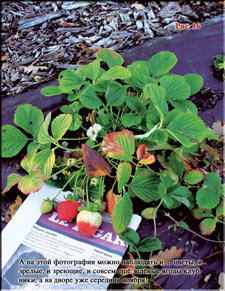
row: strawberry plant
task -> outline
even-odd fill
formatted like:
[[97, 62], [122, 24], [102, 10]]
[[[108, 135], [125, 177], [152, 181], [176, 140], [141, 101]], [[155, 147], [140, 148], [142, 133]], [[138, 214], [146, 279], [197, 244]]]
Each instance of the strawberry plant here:
[[223, 54], [219, 55], [218, 55], [213, 58], [213, 64], [216, 75], [218, 75], [223, 81], [225, 77], [224, 71], [225, 65], [225, 55]]
[[[162, 51], [152, 56], [149, 61], [137, 61], [126, 67], [123, 66], [123, 59], [121, 55], [109, 49], [103, 48], [96, 53], [96, 60], [75, 70], [68, 69], [60, 73], [57, 86], [48, 86], [42, 89], [42, 94], [49, 98], [54, 95], [67, 94], [67, 100], [57, 116], [53, 118], [51, 112], [44, 117], [43, 112], [31, 104], [20, 105], [15, 112], [14, 119], [15, 126], [5, 124], [2, 128], [2, 155], [6, 158], [11, 158], [21, 152], [25, 153], [20, 166], [28, 173], [25, 175], [9, 174], [4, 194], [16, 184], [22, 193], [27, 194], [38, 191], [44, 182], [60, 188], [70, 190], [87, 204], [85, 209], [78, 209], [77, 221], [80, 231], [91, 236], [101, 224], [101, 214], [107, 201], [107, 207], [115, 232], [122, 234], [126, 231], [134, 211], [134, 198], [143, 201], [151, 213], [154, 223], [160, 208], [171, 210], [184, 206], [198, 218], [205, 218], [200, 225], [202, 233], [206, 235], [214, 231], [218, 222], [224, 223], [220, 205], [224, 200], [224, 187], [221, 183], [221, 176], [225, 175], [219, 164], [221, 156], [208, 142], [220, 143], [221, 139], [198, 116], [198, 109], [188, 98], [199, 91], [203, 85], [202, 76], [187, 73], [183, 76], [171, 73], [171, 69], [177, 64], [177, 58], [173, 52]], [[42, 212], [51, 210], [53, 201], [44, 201]], [[74, 201], [64, 202], [71, 209]], [[90, 232], [86, 233], [87, 224]], [[57, 153], [64, 151], [63, 156]]]

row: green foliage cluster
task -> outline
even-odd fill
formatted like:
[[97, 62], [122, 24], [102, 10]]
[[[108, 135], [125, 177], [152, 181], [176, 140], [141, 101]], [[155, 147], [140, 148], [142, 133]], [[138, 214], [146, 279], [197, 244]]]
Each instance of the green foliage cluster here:
[[[200, 158], [201, 145], [209, 139], [219, 140], [212, 129], [208, 128], [198, 115], [197, 107], [188, 98], [199, 91], [203, 85], [203, 78], [196, 74], [177, 75], [170, 72], [177, 62], [175, 54], [168, 51], [162, 51], [152, 56], [149, 61], [137, 61], [124, 68], [122, 55], [108, 49], [102, 49], [96, 53], [96, 60], [75, 70], [69, 68], [59, 74], [59, 86], [49, 86], [42, 89], [42, 94], [48, 97], [60, 94], [67, 94], [67, 100], [71, 103], [61, 107], [62, 113], [52, 120], [51, 112], [44, 118], [42, 111], [31, 105], [27, 104], [19, 106], [15, 113], [14, 122], [17, 127], [5, 124], [2, 128], [2, 156], [8, 158], [15, 156], [27, 145], [27, 154], [20, 165], [29, 173], [25, 176], [11, 174], [4, 192], [8, 191], [11, 187], [17, 184], [20, 190], [26, 194], [37, 191], [41, 188], [44, 181], [56, 185], [55, 176], [60, 175], [67, 169], [70, 173], [61, 189], [68, 186], [80, 197], [89, 199], [93, 202], [97, 199], [103, 200], [105, 190], [104, 175], [98, 174], [104, 170], [101, 164], [96, 170], [96, 186], [92, 183], [81, 157], [70, 162], [63, 163], [56, 159], [55, 150], [59, 148], [72, 152], [81, 151], [81, 148], [71, 149], [63, 145], [67, 132], [74, 132], [74, 137], [70, 140], [76, 140], [96, 149], [96, 153], [102, 154], [115, 172], [115, 177], [118, 187], [117, 203], [112, 213], [112, 222], [115, 230], [119, 233], [123, 233], [129, 224], [133, 213], [132, 197], [137, 197], [147, 203], [158, 203], [157, 210], [161, 205], [168, 209], [175, 209], [183, 205], [192, 210], [197, 206], [202, 209], [207, 209], [207, 213], [219, 206], [224, 197], [224, 187], [219, 176], [213, 173], [206, 174], [202, 171], [200, 166], [192, 166], [190, 161], [198, 156], [200, 163], [205, 164], [205, 160]], [[100, 124], [102, 128], [98, 134], [97, 141], [93, 139], [76, 137], [78, 131], [86, 131], [88, 122]], [[142, 149], [146, 145], [147, 151], [138, 160], [136, 148]], [[145, 164], [145, 157], [150, 158], [154, 155], [156, 163], [150, 166], [153, 161]], [[85, 119], [81, 112], [92, 112]], [[111, 141], [111, 151], [106, 139]], [[112, 180], [112, 191], [116, 191]], [[221, 221], [222, 213], [216, 221]], [[210, 215], [207, 219], [212, 219]]]
[[213, 63], [214, 66], [216, 70], [222, 73], [223, 79], [225, 79], [224, 68], [225, 70], [225, 56], [224, 54], [222, 55], [217, 55], [214, 60]]

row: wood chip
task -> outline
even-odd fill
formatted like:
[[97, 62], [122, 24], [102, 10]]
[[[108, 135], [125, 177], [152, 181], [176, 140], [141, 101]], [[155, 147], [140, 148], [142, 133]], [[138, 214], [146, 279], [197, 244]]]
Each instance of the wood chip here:
[[19, 31], [20, 31], [26, 28], [26, 29], [37, 25], [49, 20], [61, 17], [64, 14], [62, 13], [49, 13], [49, 14], [32, 18], [28, 19], [25, 19], [18, 22], [19, 25], [18, 30]]

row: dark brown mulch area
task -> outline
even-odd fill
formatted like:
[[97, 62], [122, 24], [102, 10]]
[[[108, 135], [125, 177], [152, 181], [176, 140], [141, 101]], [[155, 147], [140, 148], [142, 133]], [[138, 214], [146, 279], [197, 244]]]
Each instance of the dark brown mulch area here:
[[214, 108], [218, 102], [218, 101], [222, 99], [224, 95], [224, 92], [221, 90], [213, 90], [209, 88], [202, 88], [200, 91], [193, 96], [188, 99], [193, 102], [194, 102], [198, 109], [202, 111], [206, 111], [206, 110]]
[[91, 62], [97, 49], [107, 47], [120, 52], [125, 49], [135, 46], [155, 37], [169, 35], [183, 31], [176, 28], [176, 23], [189, 24], [191, 30], [193, 23], [200, 23], [223, 12], [223, 1], [208, 2], [200, 1], [138, 1], [126, 1], [122, 2], [116, 1], [29, 1], [2, 1], [2, 32], [1, 36], [2, 44], [2, 97], [10, 96], [42, 83], [56, 78], [60, 71], [67, 68], [76, 68], [80, 65]]

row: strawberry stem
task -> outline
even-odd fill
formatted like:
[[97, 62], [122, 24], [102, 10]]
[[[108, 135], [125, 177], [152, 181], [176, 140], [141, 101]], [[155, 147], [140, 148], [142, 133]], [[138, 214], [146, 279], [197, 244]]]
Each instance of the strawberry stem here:
[[86, 196], [88, 208], [88, 210], [90, 205], [89, 202], [88, 189], [88, 185], [89, 177], [87, 177], [86, 182]]
[[81, 187], [82, 189], [84, 186], [84, 184], [86, 180], [87, 176], [87, 174], [86, 174], [82, 182]]
[[134, 247], [139, 259], [143, 260], [141, 256], [139, 250], [138, 252], [138, 248], [134, 245], [132, 246]]
[[54, 176], [60, 173], [70, 167], [67, 166], [63, 168], [59, 171], [51, 175], [48, 179], [50, 179]]
[[80, 140], [89, 139], [89, 137], [81, 137], [77, 138], [62, 138], [59, 140]]
[[100, 178], [99, 185], [99, 192], [98, 199], [101, 200], [101, 196], [102, 186], [102, 178]]
[[80, 170], [76, 172], [76, 176], [74, 184], [75, 189], [77, 187], [77, 183], [80, 175], [81, 169]]
[[61, 145], [57, 142], [52, 141], [53, 144], [58, 148], [65, 149], [63, 150], [68, 150], [72, 152], [80, 151], [83, 149], [75, 149], [67, 148]]
[[72, 174], [68, 180], [64, 185], [62, 188], [56, 195], [52, 200], [53, 202], [58, 196], [65, 188], [74, 177], [76, 173], [76, 172]]
[[102, 196], [103, 198], [104, 187], [104, 183], [105, 185], [104, 181], [105, 183], [105, 177], [104, 175], [102, 182]]
[[103, 200], [102, 199], [104, 188], [104, 181], [105, 177], [101, 177], [99, 183], [99, 198], [98, 196], [99, 200]]
[[[62, 167], [63, 166], [63, 168], [57, 172], [52, 174], [48, 179], [50, 179], [54, 176], [58, 174], [71, 167], [72, 166], [65, 166], [64, 168], [64, 165], [59, 165], [59, 166], [56, 167]], [[81, 159], [76, 160], [76, 164], [77, 163], [83, 159], [84, 158], [79, 158]]]

